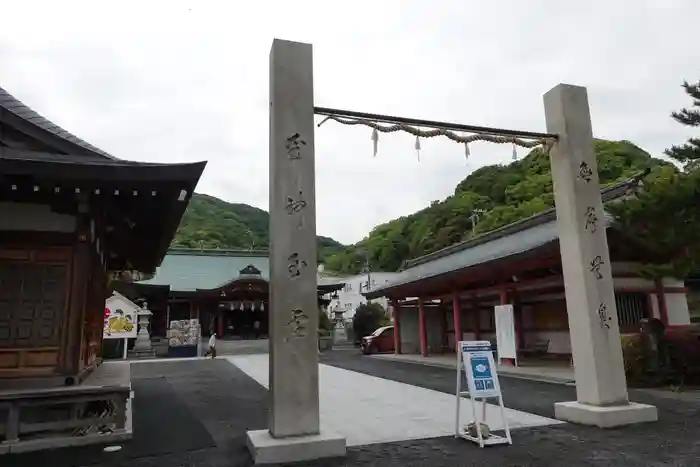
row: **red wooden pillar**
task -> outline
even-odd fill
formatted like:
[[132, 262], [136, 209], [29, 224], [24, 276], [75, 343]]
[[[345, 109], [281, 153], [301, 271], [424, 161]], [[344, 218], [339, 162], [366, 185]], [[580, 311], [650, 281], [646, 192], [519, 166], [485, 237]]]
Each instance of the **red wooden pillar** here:
[[524, 323], [522, 306], [516, 291], [513, 291], [513, 305], [514, 321], [516, 336], [516, 349], [521, 349], [525, 347]]
[[500, 305], [504, 305], [508, 304], [508, 292], [505, 286], [500, 287]]
[[667, 304], [665, 296], [665, 292], [662, 280], [656, 278], [655, 282], [655, 286], [657, 297], [659, 313], [660, 319], [664, 325], [668, 326], [668, 311]]
[[393, 303], [394, 332], [393, 339], [394, 337], [394, 354], [401, 354], [401, 344], [400, 321], [400, 311], [401, 313], [399, 301]]
[[445, 306], [443, 306], [443, 302], [441, 299], [440, 309], [440, 313], [441, 323], [440, 321], [441, 329], [441, 336], [442, 340], [441, 345], [441, 349], [440, 353], [444, 353], [449, 346], [448, 329], [447, 310]]
[[462, 338], [461, 313], [460, 301], [458, 293], [454, 293], [452, 297], [453, 324], [454, 329], [455, 343], [455, 351], [459, 353], [459, 342]]
[[428, 356], [427, 331], [427, 327], [426, 322], [424, 300], [419, 297], [418, 302], [419, 333], [420, 351], [422, 356]]

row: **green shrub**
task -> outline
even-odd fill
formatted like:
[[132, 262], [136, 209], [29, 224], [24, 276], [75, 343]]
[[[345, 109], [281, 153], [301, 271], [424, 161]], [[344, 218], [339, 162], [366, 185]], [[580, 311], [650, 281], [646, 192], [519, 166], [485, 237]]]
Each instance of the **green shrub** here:
[[700, 383], [700, 326], [696, 325], [692, 325], [674, 329], [668, 330], [664, 338], [664, 343], [668, 353], [668, 358], [672, 373], [677, 383], [682, 384], [691, 383], [695, 384]]
[[357, 307], [355, 314], [353, 317], [353, 327], [355, 340], [358, 340], [372, 333], [378, 328], [390, 324], [390, 319], [385, 309], [378, 303], [371, 302], [371, 303], [362, 304]]
[[627, 379], [628, 385], [633, 385], [640, 384], [644, 378], [646, 361], [644, 338], [641, 334], [629, 334], [621, 336], [621, 341], [624, 363], [625, 374]]

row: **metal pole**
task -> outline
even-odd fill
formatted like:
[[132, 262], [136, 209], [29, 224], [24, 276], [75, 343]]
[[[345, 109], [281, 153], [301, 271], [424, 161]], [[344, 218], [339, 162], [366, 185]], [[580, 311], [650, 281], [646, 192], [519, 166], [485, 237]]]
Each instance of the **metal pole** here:
[[128, 343], [128, 338], [125, 338], [124, 341], [123, 358], [123, 359], [127, 359]]

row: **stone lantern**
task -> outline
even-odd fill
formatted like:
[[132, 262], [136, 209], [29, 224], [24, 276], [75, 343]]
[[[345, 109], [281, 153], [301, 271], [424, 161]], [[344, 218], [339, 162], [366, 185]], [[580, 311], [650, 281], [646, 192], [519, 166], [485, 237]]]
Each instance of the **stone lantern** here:
[[151, 317], [153, 313], [147, 309], [147, 303], [144, 301], [137, 314], [138, 316], [138, 324], [139, 328], [134, 346], [130, 353], [132, 358], [155, 358], [155, 351], [152, 346], [151, 342], [149, 325]]

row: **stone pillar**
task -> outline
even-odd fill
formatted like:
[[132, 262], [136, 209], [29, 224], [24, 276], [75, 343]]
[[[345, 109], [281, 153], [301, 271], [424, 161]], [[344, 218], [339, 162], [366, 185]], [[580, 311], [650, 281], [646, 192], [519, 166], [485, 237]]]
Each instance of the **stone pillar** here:
[[558, 134], [558, 140], [550, 152], [562, 264], [571, 342], [577, 386], [577, 402], [555, 403], [555, 414], [558, 419], [607, 427], [658, 419], [655, 407], [628, 403], [627, 392], [605, 223], [586, 88], [561, 84], [544, 94], [544, 105], [548, 132]]
[[315, 188], [313, 74], [312, 45], [275, 39], [270, 54], [270, 141], [269, 145], [270, 255], [270, 275], [269, 430], [248, 431], [248, 445], [256, 463], [285, 463], [345, 454], [345, 438], [320, 432], [318, 358], [317, 251], [315, 208]]
[[418, 309], [419, 331], [420, 354], [424, 357], [428, 355], [427, 328], [426, 318], [425, 313], [425, 306], [423, 298], [418, 298]]
[[455, 348], [455, 352], [459, 352], [459, 343], [462, 338], [461, 310], [460, 299], [458, 293], [454, 293], [452, 297], [453, 324], [454, 330]]

